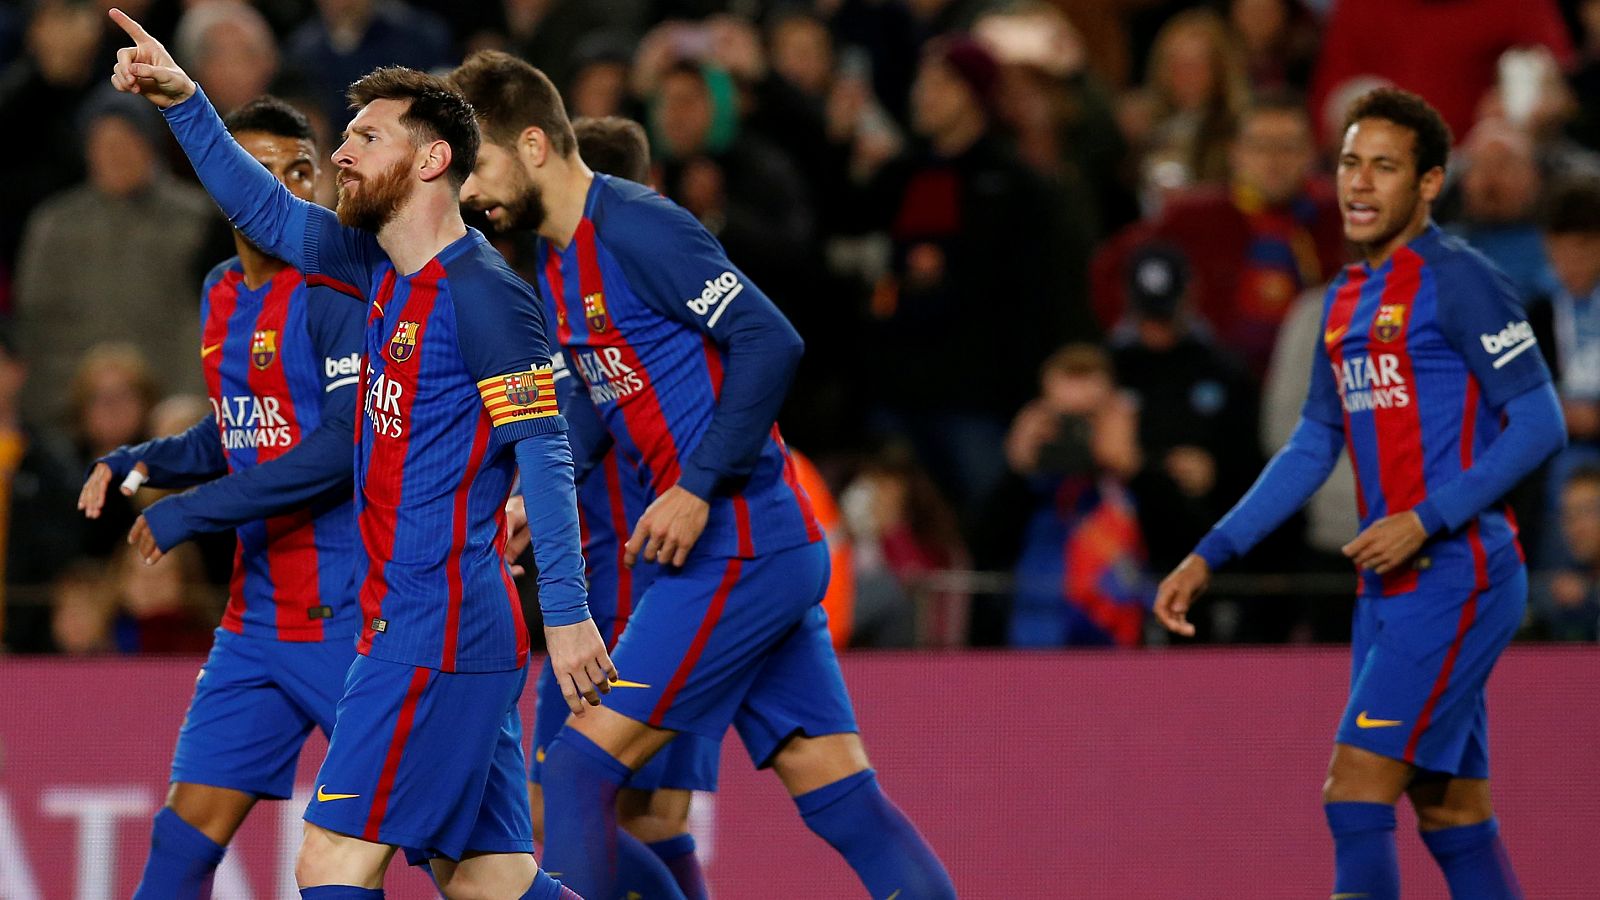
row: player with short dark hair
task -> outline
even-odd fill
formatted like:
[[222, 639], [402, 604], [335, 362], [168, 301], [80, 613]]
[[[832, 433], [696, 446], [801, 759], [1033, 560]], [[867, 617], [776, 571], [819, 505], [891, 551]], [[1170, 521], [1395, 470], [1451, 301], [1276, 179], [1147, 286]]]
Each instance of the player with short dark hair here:
[[1363, 262], [1346, 267], [1325, 294], [1323, 334], [1299, 426], [1247, 494], [1160, 585], [1155, 614], [1172, 632], [1194, 634], [1186, 614], [1216, 568], [1245, 553], [1310, 498], [1346, 449], [1354, 463], [1363, 531], [1343, 549], [1362, 574], [1354, 624], [1352, 683], [1324, 790], [1326, 817], [1335, 842], [1335, 897], [1398, 898], [1394, 803], [1405, 793], [1417, 812], [1423, 840], [1443, 871], [1455, 899], [1520, 897], [1490, 802], [1485, 684], [1497, 659], [1521, 623], [1527, 600], [1527, 575], [1505, 494], [1564, 444], [1560, 404], [1510, 283], [1483, 256], [1435, 227], [1429, 211], [1442, 186], [1450, 139], [1444, 121], [1419, 96], [1382, 88], [1363, 97], [1351, 111], [1337, 170], [1345, 235], [1360, 248]]
[[579, 154], [594, 171], [647, 185], [650, 178], [650, 159], [648, 138], [641, 123], [619, 116], [581, 117], [572, 121]]
[[383, 874], [397, 846], [414, 861], [428, 860], [445, 896], [551, 898], [572, 895], [535, 866], [517, 700], [525, 683], [529, 640], [516, 593], [503, 560], [503, 510], [516, 468], [531, 517], [547, 643], [573, 712], [597, 702], [616, 674], [586, 607], [570, 453], [556, 404], [541, 308], [536, 298], [480, 233], [464, 226], [457, 202], [458, 178], [473, 167], [477, 141], [461, 128], [473, 115], [464, 98], [438, 78], [401, 70], [379, 69], [350, 89], [358, 108], [333, 159], [340, 171], [337, 215], [292, 196], [231, 141], [202, 91], [136, 22], [112, 10], [135, 46], [119, 50], [112, 83], [122, 91], [144, 94], [159, 107], [217, 204], [252, 242], [302, 269], [308, 279], [369, 300], [360, 378], [364, 414], [356, 429], [355, 504], [361, 543], [361, 630], [314, 801], [309, 805], [296, 873], [303, 898], [381, 898]]
[[[136, 522], [129, 539], [150, 563], [201, 532], [237, 529], [238, 543], [227, 607], [177, 741], [167, 802], [154, 819], [151, 850], [135, 898], [201, 898], [229, 842], [258, 799], [288, 799], [303, 740], [314, 726], [331, 735], [344, 677], [354, 656], [357, 533], [351, 499], [353, 473], [350, 449], [362, 328], [361, 308], [327, 287], [309, 284], [298, 269], [260, 250], [235, 230], [236, 256], [212, 269], [201, 290], [202, 328], [199, 356], [214, 414], [177, 436], [122, 448], [96, 462], [78, 503], [90, 519], [99, 516], [109, 485], [120, 481], [127, 496], [144, 483], [160, 488], [199, 487], [155, 502]], [[305, 117], [276, 98], [262, 97], [229, 115], [226, 125], [236, 141], [296, 197], [312, 199], [318, 170], [313, 134]]]
[[[757, 767], [774, 767], [810, 827], [843, 854], [874, 897], [953, 898], [950, 877], [914, 826], [883, 793], [867, 760], [819, 602], [829, 581], [827, 547], [774, 421], [804, 347], [794, 329], [691, 214], [646, 187], [594, 172], [556, 138], [569, 127], [562, 102], [540, 71], [508, 54], [488, 51], [471, 55], [451, 77], [477, 109], [486, 138], [477, 168], [462, 190], [462, 203], [484, 211], [499, 230], [530, 229], [539, 233], [539, 288], [581, 384], [570, 412], [581, 462], [612, 445], [651, 498], [625, 546], [625, 564], [656, 563], [663, 568], [637, 606], [614, 653], [628, 684], [587, 716], [571, 719], [549, 748], [543, 767], [547, 863], [592, 898], [617, 896], [616, 794], [628, 778], [680, 732], [717, 740], [734, 724]], [[539, 98], [543, 106], [502, 102], [508, 96]]]

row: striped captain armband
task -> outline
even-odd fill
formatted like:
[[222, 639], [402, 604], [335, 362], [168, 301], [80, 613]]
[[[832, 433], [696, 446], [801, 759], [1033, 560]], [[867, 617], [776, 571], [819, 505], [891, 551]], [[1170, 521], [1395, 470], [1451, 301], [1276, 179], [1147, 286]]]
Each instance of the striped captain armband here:
[[557, 416], [559, 412], [554, 385], [553, 370], [547, 366], [528, 371], [511, 373], [482, 380], [476, 384], [494, 427], [532, 419]]

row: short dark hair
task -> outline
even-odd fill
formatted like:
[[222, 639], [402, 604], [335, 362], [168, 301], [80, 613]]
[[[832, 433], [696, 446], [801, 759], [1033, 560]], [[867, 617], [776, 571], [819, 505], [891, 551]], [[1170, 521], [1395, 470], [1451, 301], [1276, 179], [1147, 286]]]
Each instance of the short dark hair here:
[[1541, 217], [1543, 229], [1548, 234], [1600, 234], [1600, 177], [1586, 175], [1569, 177], [1557, 182], [1550, 190], [1544, 203]]
[[1380, 119], [1410, 130], [1414, 136], [1413, 146], [1417, 176], [1436, 168], [1444, 169], [1447, 165], [1453, 138], [1450, 128], [1439, 113], [1419, 95], [1396, 88], [1384, 87], [1369, 92], [1357, 99], [1346, 116], [1342, 133], [1361, 120]]
[[258, 132], [298, 140], [315, 141], [315, 133], [309, 120], [302, 112], [286, 101], [271, 95], [263, 95], [238, 108], [225, 118], [225, 124], [229, 132], [236, 135], [243, 132]]
[[502, 51], [485, 50], [472, 53], [449, 77], [449, 82], [469, 100], [488, 139], [501, 147], [512, 147], [526, 127], [535, 126], [544, 132], [552, 148], [559, 156], [569, 157], [577, 150], [577, 140], [559, 91], [543, 72], [523, 60]]
[[572, 122], [580, 156], [595, 171], [641, 183], [647, 183], [650, 175], [650, 157], [648, 140], [644, 128], [638, 122], [618, 116], [608, 116], [603, 118], [581, 117]]
[[346, 94], [352, 109], [358, 109], [381, 99], [410, 101], [409, 107], [399, 118], [419, 142], [441, 140], [451, 146], [452, 158], [448, 171], [452, 184], [459, 187], [474, 170], [479, 144], [479, 135], [473, 108], [464, 96], [445, 79], [416, 70], [400, 67], [383, 67], [370, 72], [350, 86]]

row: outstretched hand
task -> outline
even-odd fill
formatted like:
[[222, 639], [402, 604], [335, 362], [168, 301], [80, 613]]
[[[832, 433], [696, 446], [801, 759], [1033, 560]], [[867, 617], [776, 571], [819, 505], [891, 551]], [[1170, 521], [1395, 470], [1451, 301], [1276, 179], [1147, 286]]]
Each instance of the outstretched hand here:
[[112, 20], [133, 40], [134, 46], [119, 49], [111, 83], [119, 91], [144, 95], [156, 106], [163, 109], [187, 99], [196, 92], [195, 82], [179, 66], [163, 45], [149, 34], [135, 21], [119, 9], [113, 8], [108, 13]]

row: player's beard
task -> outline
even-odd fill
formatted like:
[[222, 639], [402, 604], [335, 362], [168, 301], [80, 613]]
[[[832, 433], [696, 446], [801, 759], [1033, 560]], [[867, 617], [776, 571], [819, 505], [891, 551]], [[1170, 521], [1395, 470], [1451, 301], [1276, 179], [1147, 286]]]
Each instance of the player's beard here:
[[342, 225], [375, 233], [390, 221], [408, 196], [408, 177], [411, 163], [410, 159], [402, 159], [388, 169], [370, 177], [358, 176], [359, 190], [347, 194], [341, 184], [336, 207], [337, 218]]
[[511, 167], [511, 197], [499, 204], [504, 212], [494, 227], [500, 233], [527, 230], [539, 230], [548, 215], [540, 189], [519, 164]]

